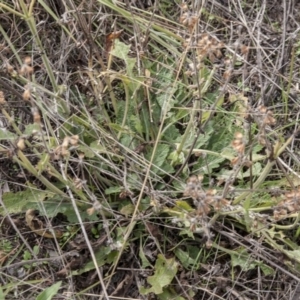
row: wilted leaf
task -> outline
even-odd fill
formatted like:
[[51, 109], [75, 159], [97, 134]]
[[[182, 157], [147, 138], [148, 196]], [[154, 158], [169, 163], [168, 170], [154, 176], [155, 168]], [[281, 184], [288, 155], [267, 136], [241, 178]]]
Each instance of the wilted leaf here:
[[30, 209], [26, 211], [25, 218], [27, 225], [34, 233], [43, 237], [50, 238], [61, 238], [63, 234], [62, 232], [58, 230], [54, 230], [50, 231], [49, 229], [45, 228], [44, 227], [43, 222], [36, 217], [35, 212], [33, 209]]

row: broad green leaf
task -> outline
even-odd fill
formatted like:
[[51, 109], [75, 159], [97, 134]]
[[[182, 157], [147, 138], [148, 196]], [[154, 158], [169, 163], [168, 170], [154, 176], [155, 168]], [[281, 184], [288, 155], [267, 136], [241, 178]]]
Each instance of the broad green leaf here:
[[113, 50], [110, 52], [112, 55], [124, 60], [126, 64], [127, 68], [127, 72], [132, 75], [132, 71], [134, 67], [136, 60], [135, 58], [130, 58], [128, 55], [131, 46], [124, 43], [116, 39], [115, 41]]
[[142, 287], [140, 290], [141, 294], [146, 295], [150, 293], [153, 293], [157, 295], [163, 293], [163, 288], [167, 286], [171, 283], [177, 272], [178, 263], [175, 260], [175, 258], [166, 259], [162, 254], [159, 254], [157, 258], [156, 263], [154, 268], [155, 272], [153, 276], [148, 277], [147, 282], [152, 286], [149, 288]]
[[15, 134], [6, 130], [7, 129], [0, 129], [0, 141], [5, 140], [13, 140], [17, 139], [18, 136]]
[[272, 275], [275, 273], [274, 269], [271, 267], [263, 263], [259, 263], [258, 265], [264, 274], [265, 276]]
[[[110, 247], [106, 247], [102, 246], [96, 253], [95, 251], [95, 256], [98, 268], [104, 265], [107, 261], [109, 258], [111, 261], [112, 257], [108, 255], [112, 252], [113, 252], [115, 256], [117, 253], [117, 251], [112, 251]], [[93, 261], [91, 260], [85, 264], [81, 269], [72, 271], [71, 274], [74, 275], [79, 275], [84, 273], [95, 269], [96, 268]]]
[[262, 170], [262, 166], [261, 163], [258, 162], [256, 163], [251, 166], [252, 170], [252, 173], [250, 173], [250, 168], [245, 172], [240, 171], [237, 177], [239, 179], [244, 179], [250, 177], [250, 175], [255, 176], [255, 177], [260, 175]]
[[110, 187], [106, 189], [105, 188], [105, 193], [106, 195], [115, 194], [120, 194], [122, 190], [122, 187], [120, 186], [112, 186]]
[[231, 261], [232, 267], [240, 266], [243, 271], [247, 271], [255, 268], [256, 266], [256, 265], [253, 259], [248, 253], [246, 249], [242, 248], [239, 249], [238, 249], [233, 253], [231, 253]]
[[231, 263], [233, 267], [237, 266], [241, 266], [242, 271], [248, 271], [258, 267], [263, 271], [264, 275], [269, 275], [274, 274], [274, 270], [270, 267], [266, 265], [261, 261], [255, 260], [250, 256], [245, 248], [240, 248], [235, 251], [230, 253], [231, 257]]
[[185, 156], [183, 152], [178, 153], [178, 152], [179, 151], [175, 150], [169, 154], [168, 158], [171, 162], [172, 166], [176, 166], [183, 163], [185, 160]]
[[300, 250], [297, 250], [289, 251], [286, 250], [284, 251], [287, 256], [292, 259], [298, 262], [299, 264], [300, 262]]
[[[153, 160], [153, 164], [152, 168], [154, 172], [158, 174], [169, 173], [171, 169], [170, 168], [170, 164], [165, 162], [169, 154], [170, 148], [170, 146], [166, 144], [159, 144], [156, 150], [156, 152]], [[149, 149], [149, 150], [145, 156], [145, 157], [149, 162], [150, 160], [152, 155], [153, 149]], [[166, 172], [161, 172], [164, 171]]]
[[34, 124], [29, 124], [25, 126], [25, 131], [22, 133], [26, 135], [31, 135], [36, 132], [40, 132], [41, 128], [40, 130], [40, 125], [36, 123], [32, 123]]
[[163, 289], [163, 293], [162, 293], [158, 295], [157, 296], [159, 300], [171, 300], [169, 299], [176, 300], [186, 300], [186, 299], [180, 296], [179, 296], [177, 292], [170, 288], [166, 289]]
[[188, 212], [194, 211], [195, 209], [191, 207], [187, 201], [179, 200], [178, 200], [174, 203], [176, 203], [176, 207], [180, 209], [184, 210]]
[[58, 292], [61, 286], [62, 282], [63, 281], [60, 281], [47, 288], [36, 297], [36, 300], [51, 300]]
[[190, 256], [188, 252], [181, 250], [183, 249], [177, 248], [176, 248], [174, 252], [176, 256], [180, 261], [185, 268], [188, 269], [189, 269], [196, 264], [196, 261], [192, 258]]
[[[43, 201], [47, 198], [51, 198], [54, 195], [50, 192], [33, 189], [28, 188], [24, 191], [17, 192], [15, 193], [11, 192], [5, 193], [3, 195], [3, 202], [6, 209], [9, 213], [17, 213], [24, 212], [27, 208], [37, 209], [39, 208], [38, 204]], [[3, 208], [0, 208], [0, 214], [4, 212]]]
[[126, 216], [127, 218], [130, 215], [132, 215], [135, 209], [135, 206], [131, 203], [128, 204], [124, 206], [120, 209], [120, 213]]

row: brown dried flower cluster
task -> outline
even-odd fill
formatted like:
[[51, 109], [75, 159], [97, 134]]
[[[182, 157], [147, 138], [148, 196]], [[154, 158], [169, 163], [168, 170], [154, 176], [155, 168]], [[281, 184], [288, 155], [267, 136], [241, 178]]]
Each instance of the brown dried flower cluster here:
[[212, 239], [214, 235], [210, 230], [211, 225], [207, 217], [212, 207], [216, 210], [218, 210], [225, 206], [229, 205], [229, 201], [225, 199], [217, 194], [217, 190], [213, 189], [203, 190], [202, 184], [203, 176], [199, 175], [192, 175], [187, 181], [186, 187], [184, 192], [184, 196], [190, 197], [193, 199], [196, 210], [195, 212], [191, 212], [189, 221], [190, 223], [190, 230], [193, 232], [201, 232], [203, 236], [206, 240], [206, 247], [209, 248], [212, 246]]
[[196, 61], [190, 64], [189, 66], [189, 70], [184, 73], [189, 76], [193, 75], [197, 72], [196, 71], [200, 70], [203, 65], [203, 61], [207, 58], [209, 59], [211, 63], [215, 63], [217, 59], [221, 58], [223, 54], [222, 55], [221, 49], [224, 48], [224, 43], [220, 42], [215, 38], [211, 36], [207, 33], [203, 33], [197, 40], [196, 42], [192, 42], [191, 38], [186, 39], [183, 45], [185, 47], [192, 47], [196, 49]]
[[227, 206], [230, 202], [217, 194], [217, 190], [213, 189], [204, 190], [202, 187], [203, 176], [197, 175], [199, 176], [193, 175], [187, 181], [186, 187], [184, 192], [184, 196], [187, 196], [192, 198], [197, 209], [197, 216], [207, 216], [210, 211], [212, 206], [216, 210], [218, 210], [224, 206]]
[[3, 91], [0, 91], [0, 105], [5, 105], [7, 102], [4, 95]]
[[232, 141], [231, 145], [235, 151], [236, 151], [238, 155], [231, 160], [231, 164], [234, 165], [235, 165], [244, 158], [245, 146], [245, 142], [243, 134], [240, 132], [236, 132], [234, 136], [234, 140]]
[[259, 116], [259, 120], [261, 125], [274, 125], [276, 124], [276, 120], [273, 116], [273, 112], [266, 107], [262, 105], [257, 108], [257, 112]]
[[256, 109], [254, 113], [255, 119], [260, 128], [260, 130], [257, 136], [258, 140], [259, 143], [264, 146], [267, 145], [268, 141], [267, 143], [266, 130], [265, 132], [266, 126], [276, 125], [276, 120], [273, 115], [273, 112], [266, 107], [261, 105]]
[[188, 10], [188, 5], [185, 3], [184, 2], [181, 6], [181, 15], [179, 19], [179, 22], [188, 28], [189, 31], [192, 32], [194, 27], [196, 24], [198, 19], [197, 15], [196, 15]]
[[28, 76], [33, 74], [34, 70], [32, 66], [32, 61], [30, 57], [25, 57], [23, 61], [23, 63], [20, 69], [19, 74], [23, 76]]
[[222, 54], [221, 49], [224, 48], [224, 43], [220, 42], [215, 38], [210, 36], [206, 33], [204, 33], [198, 41], [197, 44], [197, 50], [198, 60], [201, 61], [207, 57], [209, 58], [209, 59], [212, 63], [216, 61], [218, 59], [216, 58], [221, 58]]
[[75, 147], [78, 145], [79, 137], [78, 135], [74, 135], [72, 136], [68, 136], [64, 138], [63, 143], [56, 148], [53, 153], [52, 158], [52, 159], [57, 160], [58, 160], [61, 158], [67, 157], [69, 155], [69, 151], [71, 147]]
[[299, 186], [296, 190], [287, 192], [285, 194], [285, 199], [282, 201], [275, 207], [274, 212], [274, 218], [277, 220], [286, 217], [288, 213], [294, 213], [299, 211], [300, 209], [300, 188]]

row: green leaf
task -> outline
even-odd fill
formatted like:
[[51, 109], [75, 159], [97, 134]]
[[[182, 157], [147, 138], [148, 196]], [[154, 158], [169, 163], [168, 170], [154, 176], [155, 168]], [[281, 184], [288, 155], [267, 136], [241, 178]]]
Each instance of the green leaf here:
[[144, 252], [143, 249], [142, 245], [140, 245], [139, 254], [140, 260], [141, 258], [142, 266], [141, 265], [142, 269], [144, 269], [148, 267], [152, 267], [151, 263], [149, 261], [146, 257]]
[[112, 55], [124, 60], [126, 64], [127, 68], [127, 72], [132, 75], [132, 71], [134, 67], [136, 60], [135, 58], [131, 58], [128, 56], [130, 49], [131, 46], [124, 43], [116, 39], [115, 41], [113, 50], [110, 52]]
[[60, 281], [47, 288], [36, 297], [36, 300], [51, 300], [58, 292], [61, 286], [62, 282]]
[[274, 270], [270, 267], [266, 265], [262, 262], [257, 260], [255, 260], [250, 256], [245, 248], [240, 248], [235, 251], [235, 252], [230, 254], [231, 256], [231, 263], [233, 267], [237, 266], [241, 266], [242, 271], [248, 271], [258, 267], [262, 270], [265, 275], [269, 275], [274, 274]]
[[130, 215], [132, 215], [135, 209], [135, 206], [131, 203], [128, 204], [123, 206], [119, 211], [119, 212], [127, 217]]
[[255, 262], [254, 261], [248, 253], [246, 249], [242, 248], [239, 249], [238, 249], [233, 253], [231, 253], [231, 261], [232, 267], [240, 266], [243, 271], [247, 271], [255, 268], [256, 266]]
[[[24, 191], [22, 191], [15, 193], [11, 192], [5, 193], [3, 195], [3, 202], [6, 209], [9, 213], [18, 213], [23, 212], [27, 209], [29, 208], [36, 209], [39, 207], [38, 204], [43, 201], [47, 198], [49, 197], [53, 197], [53, 194], [50, 192], [33, 189], [28, 188]], [[0, 208], [0, 214], [4, 213], [4, 212], [3, 208]]]
[[[106, 247], [102, 246], [96, 253], [95, 251], [95, 256], [98, 268], [104, 265], [110, 257], [111, 260], [111, 256], [108, 255], [112, 253], [111, 252], [117, 253], [116, 251], [112, 251], [110, 247]], [[93, 261], [91, 260], [85, 264], [81, 269], [72, 271], [71, 274], [74, 275], [80, 275], [84, 273], [95, 269], [95, 265]]]
[[242, 179], [250, 177], [251, 174], [253, 175], [251, 176], [259, 176], [261, 174], [262, 168], [261, 163], [258, 162], [256, 163], [255, 164], [251, 166], [252, 170], [252, 174], [251, 172], [250, 174], [250, 167], [247, 171], [243, 172], [242, 171], [238, 174], [237, 178]]
[[170, 147], [166, 144], [159, 144], [157, 147], [156, 154], [154, 158], [153, 163], [156, 166], [161, 167], [164, 163], [169, 153]]
[[189, 269], [196, 264], [196, 261], [192, 258], [190, 256], [188, 252], [181, 250], [183, 249], [177, 248], [176, 248], [174, 252], [176, 256], [180, 261], [185, 268], [188, 269]]
[[181, 210], [183, 210], [189, 212], [194, 211], [195, 209], [191, 207], [189, 203], [187, 201], [179, 200], [178, 200], [174, 203], [176, 203], [176, 207], [180, 209]]
[[122, 190], [122, 187], [120, 186], [112, 186], [106, 189], [105, 190], [105, 195], [116, 194], [120, 194]]
[[[170, 150], [170, 146], [166, 144], [159, 144], [156, 151], [155, 156], [153, 160], [153, 171], [158, 174], [169, 173], [172, 171], [172, 168], [170, 168], [170, 164], [166, 162]], [[145, 156], [147, 160], [150, 160], [152, 153], [153, 149], [151, 148]], [[164, 171], [166, 172], [161, 172]]]
[[5, 140], [13, 140], [17, 139], [18, 136], [15, 134], [6, 130], [7, 129], [1, 129], [0, 132], [0, 141]]
[[25, 131], [22, 133], [26, 135], [31, 135], [36, 132], [40, 132], [41, 128], [40, 130], [40, 125], [36, 123], [32, 123], [34, 124], [29, 124], [25, 126]]
[[167, 286], [171, 283], [177, 272], [178, 263], [175, 260], [175, 258], [166, 259], [162, 254], [159, 254], [155, 265], [155, 271], [154, 275], [147, 278], [147, 282], [151, 285], [151, 288], [146, 289], [148, 288], [143, 287], [142, 286], [140, 290], [141, 294], [146, 295], [150, 293], [153, 293], [157, 295], [163, 293], [163, 288]]
[[179, 294], [172, 289], [164, 289], [162, 294], [159, 294], [158, 297], [159, 300], [171, 300], [169, 299], [176, 300], [184, 300], [186, 299], [178, 295]]

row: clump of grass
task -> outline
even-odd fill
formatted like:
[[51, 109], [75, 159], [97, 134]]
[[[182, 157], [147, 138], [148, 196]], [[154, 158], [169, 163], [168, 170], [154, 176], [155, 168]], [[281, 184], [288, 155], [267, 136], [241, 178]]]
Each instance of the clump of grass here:
[[[13, 28], [18, 29], [21, 21], [23, 29], [11, 31], [8, 21], [0, 26], [3, 37], [0, 57], [5, 70], [0, 73], [0, 106], [4, 125], [0, 132], [3, 190], [0, 213], [3, 217], [3, 233], [11, 239], [11, 230], [17, 231], [18, 239], [25, 245], [18, 255], [3, 259], [3, 269], [13, 269], [13, 278], [1, 274], [4, 283], [3, 294], [17, 293], [9, 285], [17, 281], [20, 293], [26, 297], [43, 297], [42, 290], [47, 287], [53, 296], [59, 292], [61, 281], [69, 282], [71, 295], [99, 294], [106, 299], [123, 296], [135, 298], [155, 296], [159, 299], [198, 299], [215, 294], [224, 299], [246, 293], [248, 298], [257, 298], [250, 283], [254, 273], [260, 274], [262, 284], [276, 283], [283, 275], [297, 280], [298, 268], [283, 269], [276, 253], [281, 253], [297, 262], [299, 204], [298, 173], [292, 169], [296, 162], [291, 155], [298, 132], [297, 122], [285, 122], [289, 98], [288, 93], [294, 83], [282, 82], [280, 87], [276, 77], [264, 70], [263, 49], [244, 20], [251, 19], [242, 5], [232, 11], [228, 10], [224, 19], [215, 16], [207, 3], [202, 7], [199, 2], [185, 2], [173, 8], [177, 19], [169, 20], [166, 11], [157, 9], [169, 5], [166, 1], [157, 1], [152, 8], [142, 10], [129, 3], [101, 0], [77, 7], [75, 3], [54, 6], [43, 1], [15, 5], [3, 2], [0, 6], [14, 21]], [[284, 109], [265, 101], [265, 95], [272, 95], [273, 88], [267, 88], [270, 82], [284, 90]], [[221, 284], [219, 274], [209, 271], [218, 266], [230, 289]], [[51, 275], [53, 286], [37, 279], [45, 274]], [[27, 265], [21, 275], [14, 275], [19, 262]], [[26, 289], [33, 279], [38, 283], [29, 295]], [[255, 72], [261, 86], [254, 85], [251, 72]], [[228, 17], [240, 19], [243, 25], [229, 22]], [[288, 78], [292, 80], [293, 68], [291, 63]], [[127, 273], [134, 268], [136, 277]], [[44, 18], [50, 27], [42, 27]], [[47, 264], [47, 268], [39, 265], [40, 260]]]

